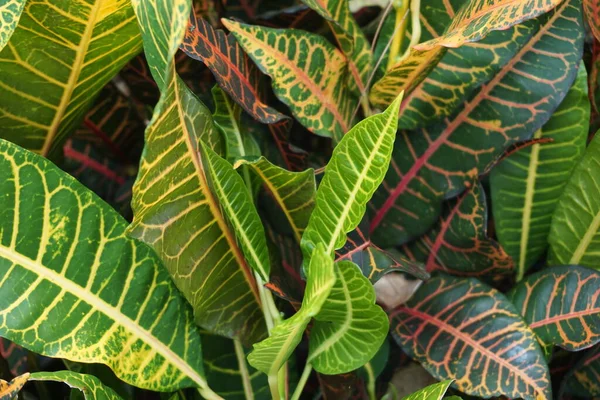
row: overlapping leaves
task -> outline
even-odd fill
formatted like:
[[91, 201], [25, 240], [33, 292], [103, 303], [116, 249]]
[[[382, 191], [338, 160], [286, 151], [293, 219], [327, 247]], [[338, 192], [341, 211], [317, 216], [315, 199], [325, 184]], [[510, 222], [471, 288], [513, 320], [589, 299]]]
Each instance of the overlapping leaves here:
[[17, 25], [24, 7], [25, 5], [25, 0], [5, 0], [0, 5], [0, 52], [9, 40]]

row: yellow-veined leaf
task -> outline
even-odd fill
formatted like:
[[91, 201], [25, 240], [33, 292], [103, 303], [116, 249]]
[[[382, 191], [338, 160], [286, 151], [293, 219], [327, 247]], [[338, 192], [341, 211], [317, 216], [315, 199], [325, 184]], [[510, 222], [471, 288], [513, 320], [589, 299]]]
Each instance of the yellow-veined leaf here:
[[18, 23], [26, 1], [24, 0], [3, 0], [0, 3], [0, 51], [2, 50], [12, 35]]
[[20, 390], [27, 382], [29, 377], [29, 373], [16, 377], [9, 382], [4, 381], [0, 379], [0, 400], [11, 400], [15, 398]]
[[40, 372], [32, 373], [29, 377], [29, 381], [51, 381], [64, 383], [73, 389], [79, 390], [85, 400], [121, 400], [121, 397], [109, 387], [103, 384], [101, 380], [95, 376], [87, 374], [83, 374], [71, 371], [58, 371], [56, 372]]

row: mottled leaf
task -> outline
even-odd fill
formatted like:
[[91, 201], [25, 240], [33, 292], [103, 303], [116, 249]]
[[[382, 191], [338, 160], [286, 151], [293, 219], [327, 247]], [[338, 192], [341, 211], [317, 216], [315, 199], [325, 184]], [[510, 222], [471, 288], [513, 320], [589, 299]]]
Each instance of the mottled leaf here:
[[418, 361], [437, 379], [455, 379], [453, 386], [466, 394], [487, 398], [503, 395], [510, 398], [537, 399], [552, 399], [549, 371], [543, 354], [534, 335], [522, 319], [513, 305], [499, 292], [473, 278], [459, 278], [440, 274], [424, 282], [406, 305], [399, 306], [390, 316], [393, 336], [405, 352]]
[[493, 30], [504, 30], [512, 26], [550, 11], [559, 4], [562, 0], [471, 0], [464, 5], [453, 18], [453, 21], [443, 35], [414, 47], [420, 50], [432, 49], [436, 46], [452, 47], [458, 47], [465, 43], [477, 41], [483, 38]]
[[600, 396], [600, 346], [597, 346], [585, 354], [585, 355], [570, 372], [563, 383], [561, 390], [562, 394], [574, 396], [581, 398], [592, 398]]
[[591, 346], [600, 341], [600, 272], [583, 267], [573, 266], [559, 266], [546, 269], [527, 277], [510, 291], [507, 296], [515, 305], [538, 337], [542, 345], [547, 346], [557, 345], [570, 351], [577, 351]]
[[438, 217], [443, 199], [453, 197], [463, 191], [467, 183], [486, 170], [511, 144], [528, 138], [547, 120], [563, 98], [574, 79], [582, 49], [582, 18], [579, 0], [564, 1], [555, 11], [535, 21], [537, 32], [501, 70], [472, 96], [453, 117], [416, 132], [401, 132], [395, 143], [392, 162], [384, 182], [373, 197], [371, 227], [374, 242], [384, 247], [404, 243], [425, 232]]
[[188, 27], [181, 48], [188, 56], [201, 61], [210, 69], [222, 89], [237, 103], [252, 116], [263, 123], [270, 124], [285, 118], [283, 114], [265, 104], [261, 99], [259, 91], [259, 76], [254, 72], [254, 67], [232, 34], [227, 37], [223, 31], [213, 29], [207, 21], [191, 13]]
[[422, 389], [403, 398], [403, 400], [441, 400], [446, 392], [453, 381], [451, 380], [446, 380], [441, 382], [430, 385]]
[[315, 209], [311, 215], [308, 226], [302, 238], [302, 249], [306, 261], [318, 243], [325, 244], [327, 254], [333, 255], [335, 250], [341, 248], [346, 241], [346, 235], [358, 226], [364, 215], [367, 203], [381, 182], [389, 165], [392, 148], [396, 133], [398, 111], [401, 99], [401, 95], [383, 113], [369, 117], [357, 124], [335, 148], [317, 192]]
[[585, 67], [581, 65], [577, 79], [565, 98], [548, 122], [533, 135], [535, 139], [545, 138], [552, 139], [552, 143], [534, 144], [518, 151], [493, 168], [490, 178], [493, 212], [495, 219], [496, 233], [506, 252], [512, 256], [517, 266], [517, 280], [522, 279], [525, 273], [546, 251], [552, 215], [572, 171], [584, 152], [589, 128], [590, 108], [587, 92], [587, 77]]
[[18, 25], [10, 40], [0, 54], [0, 87], [6, 95], [0, 96], [0, 123], [1, 137], [45, 156], [58, 156], [67, 137], [79, 126], [88, 108], [101, 89], [141, 48], [139, 30], [130, 2], [114, 0], [94, 0], [83, 2], [74, 2], [70, 0], [45, 0], [26, 3]]
[[405, 245], [402, 249], [413, 259], [423, 262], [428, 273], [439, 270], [455, 275], [464, 276], [473, 276], [492, 281], [502, 279], [513, 271], [514, 263], [511, 258], [495, 240], [489, 238], [487, 234], [488, 214], [485, 192], [479, 183], [475, 182], [472, 187], [456, 198], [445, 203], [440, 218], [430, 231], [416, 241]]
[[82, 362], [107, 364], [124, 381], [143, 388], [166, 391], [196, 385], [210, 394], [203, 375], [199, 333], [194, 326], [191, 313], [156, 255], [144, 244], [125, 236], [126, 221], [109, 206], [72, 178], [44, 159], [5, 141], [0, 141], [0, 182], [2, 225], [0, 233], [0, 335], [39, 354]]
[[355, 104], [346, 84], [346, 61], [344, 55], [324, 38], [318, 35], [294, 29], [280, 30], [243, 24], [223, 19], [224, 25], [234, 34], [240, 44], [261, 70], [272, 78], [273, 89], [278, 98], [288, 106], [298, 121], [313, 133], [339, 141], [351, 126], [351, 119]]
[[600, 230], [600, 185], [597, 172], [600, 162], [600, 136], [596, 135], [589, 145], [579, 164], [575, 167], [571, 176], [560, 197], [553, 215], [548, 241], [550, 247], [548, 265], [582, 265], [594, 268], [599, 268]]
[[82, 394], [84, 399], [89, 400], [121, 400], [121, 397], [109, 387], [104, 385], [97, 377], [91, 375], [78, 373], [70, 371], [58, 371], [56, 372], [40, 372], [32, 373], [29, 377], [28, 381], [48, 381], [61, 382], [66, 384], [73, 389], [79, 390]]
[[15, 378], [9, 382], [4, 381], [0, 379], [0, 400], [11, 400], [17, 397], [17, 395], [21, 389], [29, 379], [29, 373], [22, 375]]
[[340, 374], [352, 371], [367, 363], [380, 348], [388, 333], [389, 323], [386, 314], [375, 302], [375, 291], [369, 280], [363, 275], [357, 265], [350, 261], [341, 261], [336, 263], [336, 281], [327, 300], [315, 318], [310, 337], [308, 361], [316, 371], [326, 374]]
[[18, 23], [26, 1], [24, 0], [0, 0], [0, 52], [8, 42]]

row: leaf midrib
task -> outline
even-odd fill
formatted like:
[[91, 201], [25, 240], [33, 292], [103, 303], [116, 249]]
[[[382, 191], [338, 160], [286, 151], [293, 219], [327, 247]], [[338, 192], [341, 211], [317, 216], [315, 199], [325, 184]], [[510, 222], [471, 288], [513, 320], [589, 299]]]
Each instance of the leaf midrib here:
[[24, 268], [59, 287], [63, 290], [69, 292], [77, 298], [82, 300], [128, 330], [136, 335], [169, 362], [195, 382], [199, 387], [206, 388], [208, 387], [206, 380], [198, 373], [185, 361], [172, 350], [145, 329], [115, 308], [96, 295], [86, 290], [72, 281], [48, 268], [42, 264], [28, 258], [5, 246], [0, 245], [0, 256]]
[[597, 232], [600, 227], [600, 211], [598, 211], [589, 226], [584, 235], [581, 239], [579, 243], [568, 264], [573, 265], [579, 264], [581, 260], [585, 254], [589, 246]]

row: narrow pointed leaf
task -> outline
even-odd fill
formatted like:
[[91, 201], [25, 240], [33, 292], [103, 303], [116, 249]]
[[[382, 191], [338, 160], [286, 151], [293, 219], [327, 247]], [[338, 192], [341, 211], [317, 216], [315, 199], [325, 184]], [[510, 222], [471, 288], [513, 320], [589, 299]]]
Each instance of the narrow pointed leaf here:
[[[338, 142], [351, 126], [351, 119], [355, 104], [346, 84], [346, 61], [344, 55], [324, 38], [318, 35], [294, 29], [280, 30], [243, 24], [223, 19], [223, 24], [234, 34], [240, 44], [261, 70], [272, 78], [273, 89], [278, 98], [289, 107], [296, 118], [310, 131], [320, 136], [331, 137]], [[323, 70], [323, 64], [328, 67]]]
[[197, 18], [195, 13], [191, 13], [188, 26], [181, 48], [188, 56], [201, 61], [210, 69], [222, 89], [237, 103], [252, 116], [262, 123], [272, 124], [286, 117], [282, 114], [265, 104], [261, 99], [259, 91], [259, 78], [253, 66], [245, 53], [232, 35], [226, 36], [223, 31], [213, 29], [208, 22], [201, 18]]
[[580, 162], [574, 169], [554, 211], [548, 239], [550, 247], [548, 265], [581, 265], [598, 269], [600, 260], [598, 250], [600, 246], [598, 239], [600, 235], [600, 183], [597, 177], [597, 171], [600, 164], [600, 136], [596, 135], [590, 144]]
[[261, 221], [249, 191], [240, 175], [235, 171], [230, 163], [219, 156], [206, 145], [201, 144], [202, 157], [209, 175], [209, 184], [234, 232], [247, 261], [254, 271], [258, 273], [264, 282], [269, 281], [270, 263], [265, 234]]
[[26, 1], [24, 0], [2, 0], [0, 3], [0, 51], [5, 47], [13, 33], [18, 23]]
[[152, 120], [146, 131], [146, 145], [133, 191], [132, 206], [135, 217], [127, 232], [155, 248], [179, 288], [193, 308], [197, 324], [210, 331], [232, 338], [238, 337], [248, 345], [266, 335], [266, 328], [260, 309], [260, 301], [254, 277], [218, 204], [218, 200], [210, 190], [199, 143], [206, 143], [215, 151], [220, 152], [220, 138], [214, 127], [209, 111], [175, 74], [173, 58], [186, 28], [191, 5], [191, 1], [178, 0], [176, 8], [172, 1], [163, 0], [155, 2], [135, 0], [134, 5], [143, 30], [144, 46], [150, 69], [161, 91], [161, 98], [155, 109]]
[[510, 291], [507, 296], [519, 310], [544, 346], [559, 346], [570, 351], [578, 351], [600, 342], [600, 272], [583, 267], [573, 266], [559, 266], [546, 269], [527, 277]]
[[0, 128], [2, 137], [45, 156], [58, 156], [67, 137], [78, 127], [95, 96], [101, 89], [141, 48], [139, 30], [130, 2], [114, 0], [95, 0], [87, 2], [74, 2], [67, 0], [49, 1], [27, 2], [17, 27], [9, 41], [0, 54], [0, 86], [5, 95], [0, 96]]
[[29, 377], [29, 381], [51, 381], [64, 383], [73, 389], [80, 390], [85, 400], [121, 400], [121, 397], [109, 387], [104, 385], [97, 377], [91, 375], [78, 373], [70, 371], [58, 371], [56, 372], [40, 372], [32, 373]]
[[364, 215], [367, 203], [383, 179], [388, 168], [393, 144], [396, 136], [397, 118], [401, 95], [383, 113], [372, 116], [358, 123], [335, 148], [325, 170], [325, 174], [317, 192], [315, 209], [311, 215], [308, 226], [302, 238], [302, 251], [307, 260], [318, 243], [324, 243], [327, 253], [333, 256], [335, 250], [341, 248], [346, 241], [346, 235], [358, 226]]
[[550, 11], [563, 0], [524, 0], [520, 1], [508, 0], [472, 0], [465, 3], [454, 17], [452, 23], [443, 35], [414, 47], [420, 50], [432, 49], [436, 46], [441, 46], [454, 48], [466, 43], [480, 40], [492, 31], [508, 29], [512, 26]]
[[333, 262], [330, 257], [325, 251], [322, 245], [318, 245], [314, 253], [307, 270], [307, 280], [306, 289], [300, 310], [290, 318], [277, 325], [271, 332], [270, 337], [265, 340], [254, 345], [254, 349], [248, 357], [249, 363], [257, 369], [270, 375], [275, 374], [288, 359], [299, 343], [306, 328], [311, 319], [317, 315], [328, 298], [336, 279]]
[[600, 0], [583, 0], [583, 9], [589, 26], [596, 40], [600, 41]]
[[0, 379], [0, 400], [11, 400], [17, 397], [17, 395], [21, 389], [27, 382], [29, 377], [28, 373], [17, 377], [9, 382], [4, 381]]
[[[486, 171], [511, 144], [527, 139], [548, 120], [572, 84], [582, 52], [582, 14], [579, 0], [569, 0], [562, 3], [555, 10], [535, 21], [537, 32], [501, 70], [486, 84], [481, 86], [453, 117], [418, 132], [401, 132], [396, 141], [391, 165], [383, 184], [373, 197], [371, 215], [371, 229], [375, 243], [386, 247], [404, 243], [425, 232], [438, 217], [443, 199], [453, 197], [463, 191], [467, 182]], [[534, 64], [526, 60], [536, 59]]]
[[[191, 313], [156, 255], [144, 244], [125, 236], [126, 221], [109, 206], [72, 178], [44, 159], [5, 141], [0, 141], [0, 168], [2, 224], [0, 245], [0, 335], [39, 354], [82, 362], [107, 364], [125, 382], [153, 390], [167, 391], [194, 385], [207, 388], [203, 375], [199, 333], [194, 326]], [[61, 320], [59, 328], [54, 324]]]
[[381, 346], [387, 335], [389, 327], [388, 319], [385, 313], [375, 302], [375, 291], [369, 280], [363, 275], [357, 265], [350, 261], [341, 261], [336, 263], [336, 281], [327, 300], [316, 317], [310, 336], [308, 362], [312, 364], [316, 371], [329, 375], [346, 373], [354, 370], [364, 365], [374, 356]]
[[519, 151], [504, 160], [492, 170], [490, 178], [493, 212], [495, 219], [496, 233], [504, 249], [512, 256], [517, 266], [517, 279], [521, 280], [525, 273], [546, 251], [553, 212], [573, 169], [584, 153], [589, 129], [590, 107], [587, 92], [587, 77], [585, 66], [581, 65], [577, 79], [565, 98], [548, 122], [534, 134], [534, 138], [551, 138], [552, 143], [534, 144]]
[[423, 283], [406, 305], [399, 306], [390, 316], [393, 335], [404, 351], [420, 363], [437, 379], [455, 379], [453, 386], [467, 394], [486, 398], [498, 396], [517, 397], [527, 400], [552, 399], [549, 371], [543, 354], [534, 335], [522, 319], [513, 305], [499, 292], [473, 278], [458, 278], [440, 274]]
[[348, 66], [350, 70], [349, 83], [350, 87], [356, 87], [360, 93], [364, 92], [367, 85], [372, 66], [373, 56], [370, 45], [357, 22], [351, 14], [347, 0], [303, 0], [301, 1], [315, 11], [329, 22], [335, 36], [337, 43], [344, 53], [348, 61]]
[[446, 380], [428, 386], [422, 389], [403, 398], [403, 400], [441, 400], [450, 386], [454, 380]]
[[488, 218], [487, 205], [484, 191], [479, 183], [475, 182], [472, 187], [460, 196], [447, 202], [438, 221], [427, 234], [415, 241], [404, 246], [404, 251], [414, 259], [423, 262], [428, 273], [439, 269], [454, 275], [465, 276], [473, 276], [490, 280], [500, 280], [513, 271], [514, 263], [511, 258], [496, 241], [488, 237], [487, 232]]
[[220, 131], [223, 136], [225, 147], [225, 153], [228, 160], [233, 163], [237, 160], [255, 154], [247, 154], [246, 151], [249, 135], [243, 135], [241, 127], [241, 108], [231, 100], [231, 99], [219, 86], [214, 86], [211, 91], [215, 106], [215, 110], [213, 114], [213, 120], [216, 128]]
[[264, 157], [260, 157], [258, 160], [250, 162], [242, 159], [237, 165], [247, 165], [257, 174], [284, 213], [286, 218], [292, 229], [295, 237], [299, 243], [303, 233], [307, 225], [312, 211], [314, 207], [315, 199], [316, 186], [314, 170], [308, 169], [302, 172], [290, 172], [271, 163]]
[[600, 345], [590, 350], [585, 355], [575, 366], [570, 372], [563, 383], [561, 390], [561, 394], [571, 395], [580, 398], [594, 398], [600, 396]]

